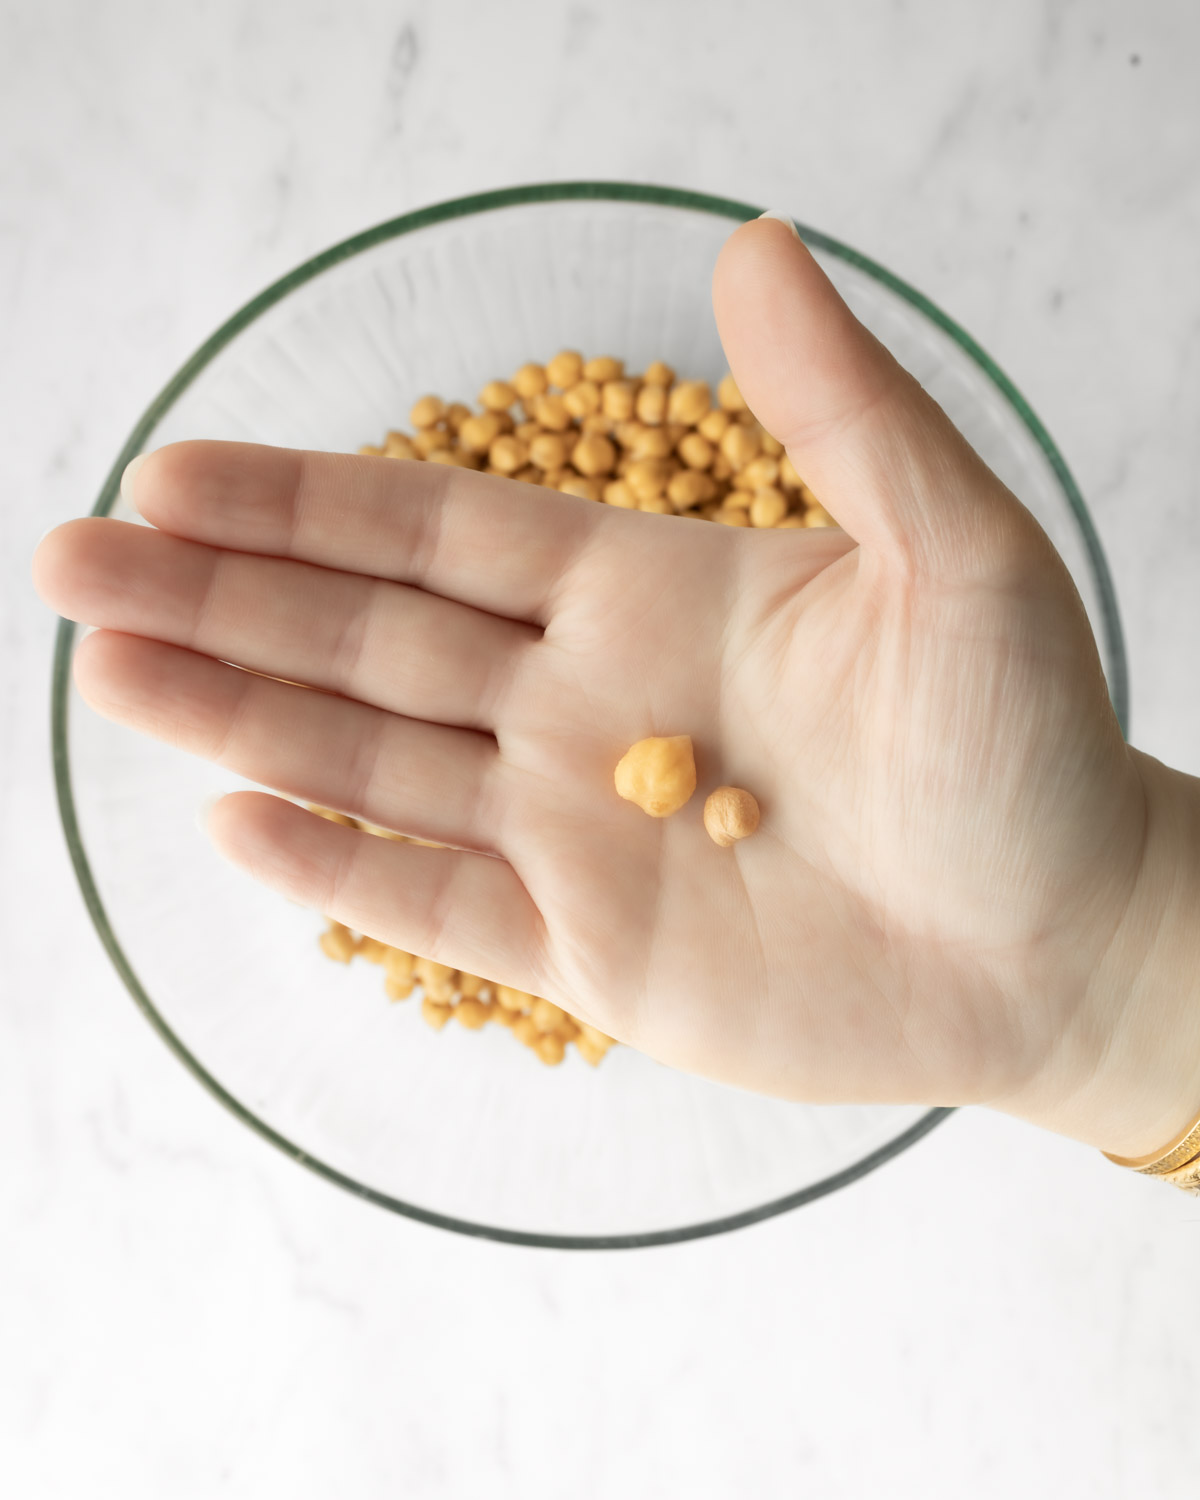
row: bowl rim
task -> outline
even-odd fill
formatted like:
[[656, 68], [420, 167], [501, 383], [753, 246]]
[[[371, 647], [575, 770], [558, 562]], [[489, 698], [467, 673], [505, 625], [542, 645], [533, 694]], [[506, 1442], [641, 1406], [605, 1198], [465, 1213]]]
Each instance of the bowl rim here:
[[[469, 1236], [533, 1247], [560, 1249], [634, 1249], [710, 1237], [768, 1219], [850, 1184], [909, 1147], [955, 1111], [952, 1107], [933, 1107], [899, 1135], [846, 1168], [800, 1190], [735, 1214], [665, 1230], [607, 1235], [541, 1233], [478, 1223], [412, 1204], [361, 1183], [291, 1142], [225, 1089], [173, 1031], [142, 986], [114, 934], [88, 861], [75, 808], [68, 744], [70, 668], [77, 624], [61, 618], [56, 635], [51, 684], [52, 764], [60, 816], [72, 864], [89, 915], [108, 956], [137, 1006], [168, 1048], [193, 1076], [244, 1125], [296, 1162], [352, 1194], [410, 1219]], [[563, 180], [496, 189], [443, 201], [384, 221], [328, 247], [269, 284], [222, 323], [166, 382], [136, 422], [105, 480], [90, 515], [108, 516], [118, 496], [122, 472], [169, 410], [200, 372], [242, 331], [300, 286], [336, 265], [392, 239], [440, 223], [510, 207], [569, 201], [627, 202], [702, 212], [740, 223], [759, 216], [764, 210], [737, 200], [654, 184], [596, 180]], [[1112, 577], [1092, 519], [1069, 468], [1040, 419], [1009, 377], [964, 329], [921, 292], [871, 258], [823, 232], [795, 220], [803, 241], [878, 281], [940, 328], [987, 376], [1039, 446], [1067, 500], [1079, 530], [1100, 603], [1103, 653], [1111, 698], [1123, 732], [1128, 735], [1128, 668]]]

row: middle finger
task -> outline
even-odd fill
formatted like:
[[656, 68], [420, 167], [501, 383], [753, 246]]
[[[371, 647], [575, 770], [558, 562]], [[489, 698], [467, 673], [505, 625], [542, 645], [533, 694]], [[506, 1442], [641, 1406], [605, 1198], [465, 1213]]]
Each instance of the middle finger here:
[[521, 657], [542, 635], [536, 627], [489, 614], [406, 585], [289, 560], [227, 551], [140, 526], [104, 519], [86, 519], [62, 527], [53, 536], [48, 584], [61, 613], [91, 625], [156, 639], [271, 676], [332, 691], [408, 717], [494, 732]]

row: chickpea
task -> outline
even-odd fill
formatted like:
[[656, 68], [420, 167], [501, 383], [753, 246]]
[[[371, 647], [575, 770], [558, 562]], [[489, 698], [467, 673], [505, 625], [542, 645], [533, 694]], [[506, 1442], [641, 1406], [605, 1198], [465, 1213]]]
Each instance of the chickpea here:
[[761, 444], [763, 453], [771, 457], [778, 458], [784, 453], [783, 444], [764, 429], [761, 432]]
[[721, 506], [712, 519], [718, 524], [736, 527], [748, 527], [750, 523], [746, 511], [741, 509], [729, 506], [727, 502]]
[[361, 444], [357, 450], [358, 454], [362, 456], [385, 456], [385, 449], [379, 446], [370, 444]]
[[736, 487], [729, 490], [725, 496], [723, 503], [727, 508], [748, 510], [753, 498], [753, 492]]
[[600, 356], [587, 361], [583, 367], [583, 377], [598, 384], [620, 380], [624, 372], [624, 361], [608, 356]]
[[799, 488], [802, 482], [790, 458], [785, 454], [779, 459], [779, 481], [786, 488], [792, 489]]
[[615, 1039], [591, 1025], [579, 1022], [581, 1035], [595, 1046], [607, 1049], [615, 1045]]
[[447, 406], [444, 417], [447, 428], [452, 432], [457, 433], [466, 419], [472, 415], [471, 408], [464, 403], [456, 402]]
[[720, 408], [731, 413], [743, 411], [747, 409], [746, 403], [739, 390], [731, 374], [727, 373], [718, 384], [717, 391], [717, 400]]
[[455, 1018], [469, 1030], [479, 1030], [486, 1024], [490, 1017], [492, 1007], [476, 998], [462, 998], [454, 1008]]
[[536, 397], [534, 403], [533, 416], [542, 426], [550, 431], [559, 432], [565, 431], [571, 424], [572, 413], [566, 407], [564, 397], [549, 394]]
[[643, 376], [643, 380], [646, 385], [669, 387], [674, 383], [675, 373], [673, 369], [661, 361], [654, 361], [647, 368]]
[[573, 475], [573, 471], [567, 467], [563, 466], [555, 469], [545, 471], [541, 478], [542, 486], [557, 490], [562, 482]]
[[338, 962], [349, 964], [355, 952], [355, 941], [349, 930], [343, 924], [330, 920], [328, 929], [320, 937], [320, 946], [326, 956]]
[[710, 794], [705, 803], [703, 816], [704, 826], [710, 837], [721, 847], [730, 847], [734, 843], [754, 833], [759, 826], [760, 812], [756, 799], [748, 791], [738, 788], [723, 785]]
[[517, 1040], [531, 1047], [535, 1046], [542, 1036], [529, 1016], [519, 1016], [514, 1018], [512, 1033]]
[[695, 790], [696, 774], [693, 746], [689, 735], [650, 737], [636, 742], [619, 761], [614, 774], [615, 787], [620, 797], [634, 802], [651, 817], [668, 817], [685, 805]]
[[479, 402], [486, 410], [497, 411], [506, 411], [518, 400], [518, 393], [511, 383], [501, 380], [494, 380], [487, 383], [479, 395]]
[[776, 526], [787, 514], [787, 500], [779, 489], [763, 488], [756, 492], [749, 508], [749, 518], [752, 526], [760, 528], [768, 528]]
[[676, 513], [675, 507], [663, 494], [658, 495], [650, 495], [638, 501], [638, 509], [645, 513], [650, 513], [672, 515]]
[[528, 1010], [536, 998], [526, 992], [509, 987], [497, 985], [496, 990], [496, 999], [500, 1006], [514, 1013], [521, 1013]]
[[571, 455], [571, 460], [577, 470], [584, 476], [594, 476], [607, 474], [611, 472], [616, 462], [617, 452], [612, 442], [605, 436], [597, 434], [585, 437], [576, 444]]
[[718, 451], [711, 466], [711, 472], [714, 478], [721, 481], [731, 478], [735, 468], [723, 452]]
[[567, 477], [563, 479], [557, 487], [559, 492], [592, 501], [601, 501], [603, 491], [603, 481], [599, 478], [573, 475], [568, 472]]
[[668, 402], [666, 386], [647, 383], [638, 391], [635, 402], [635, 413], [639, 422], [652, 426], [659, 425], [665, 420]]
[[529, 452], [530, 459], [540, 470], [551, 470], [565, 466], [569, 455], [568, 440], [557, 433], [544, 432], [530, 441]]
[[384, 964], [389, 949], [387, 945], [376, 939], [364, 935], [360, 937], [356, 949], [356, 955], [371, 963], [380, 965]]
[[440, 427], [430, 427], [417, 431], [412, 439], [413, 446], [422, 459], [428, 458], [431, 453], [440, 449], [449, 449], [455, 440], [452, 434]]
[[470, 417], [463, 422], [458, 434], [458, 439], [462, 448], [469, 452], [486, 453], [503, 429], [500, 413], [489, 412], [484, 414]]
[[635, 388], [632, 382], [625, 380], [612, 380], [603, 384], [601, 392], [601, 409], [607, 417], [614, 421], [624, 421], [632, 418], [635, 408]]
[[698, 432], [692, 431], [685, 434], [678, 442], [677, 449], [679, 456], [687, 467], [694, 470], [705, 470], [711, 465], [716, 452], [714, 446]]
[[492, 987], [489, 982], [479, 977], [464, 972], [459, 975], [458, 987], [462, 998], [483, 998], [490, 994]]
[[532, 465], [528, 465], [513, 474], [512, 478], [516, 481], [533, 484], [540, 484], [542, 479], [541, 471]]
[[646, 458], [632, 463], [625, 474], [625, 481], [640, 502], [662, 494], [670, 477], [670, 473], [664, 461]]
[[536, 998], [530, 1010], [530, 1016], [538, 1030], [543, 1033], [553, 1032], [559, 1028], [566, 1014], [564, 1010], [552, 1002], [543, 998]]
[[400, 432], [392, 430], [387, 433], [383, 452], [390, 458], [408, 460], [412, 460], [418, 458], [418, 451], [412, 439]]
[[555, 1033], [566, 1043], [576, 1039], [580, 1033], [580, 1025], [568, 1014], [564, 1013], [563, 1019], [555, 1029]]
[[432, 999], [446, 1004], [453, 995], [456, 972], [453, 968], [425, 958], [416, 958], [414, 966], [414, 975], [417, 982], [421, 983], [426, 995]]
[[518, 1018], [514, 1013], [497, 1004], [489, 1006], [489, 1020], [510, 1029], [514, 1027]]
[[779, 477], [779, 466], [777, 460], [772, 457], [764, 455], [753, 460], [737, 473], [738, 487], [753, 490], [775, 486]]
[[339, 825], [349, 827], [353, 829], [359, 826], [356, 820], [345, 814], [313, 804], [307, 804], [307, 810], [321, 818]]
[[760, 446], [758, 434], [749, 428], [735, 423], [728, 428], [720, 440], [720, 451], [733, 465], [735, 470], [743, 468], [758, 456]]
[[543, 428], [535, 421], [530, 419], [517, 424], [514, 430], [514, 435], [528, 445], [543, 432]]
[[571, 416], [580, 419], [599, 411], [601, 400], [600, 388], [594, 381], [581, 380], [567, 390], [562, 398], [565, 408]]
[[667, 497], [677, 511], [707, 502], [716, 496], [716, 484], [710, 474], [696, 470], [688, 469], [675, 474], [669, 481], [667, 487]]
[[671, 455], [675, 446], [675, 441], [670, 430], [665, 427], [641, 427], [629, 433], [626, 447], [629, 454], [634, 460], [649, 459], [665, 459]]
[[528, 449], [520, 439], [511, 435], [503, 435], [496, 438], [490, 447], [488, 455], [491, 463], [497, 471], [503, 474], [512, 474], [525, 465], [528, 458]]
[[451, 1005], [434, 1001], [426, 997], [422, 999], [421, 1010], [422, 1018], [434, 1029], [440, 1031], [450, 1019], [453, 1012]]
[[718, 444], [725, 431], [731, 424], [731, 418], [728, 413], [715, 407], [707, 413], [696, 425], [696, 430], [711, 443]]
[[803, 528], [805, 525], [805, 521], [800, 515], [786, 515], [782, 520], [778, 522], [775, 529], [782, 529]]
[[550, 385], [561, 389], [565, 389], [576, 383], [581, 377], [584, 363], [581, 355], [577, 351], [563, 350], [547, 363], [545, 370]]
[[580, 1034], [575, 1040], [575, 1046], [581, 1057], [592, 1067], [598, 1066], [605, 1056], [608, 1050], [604, 1047], [600, 1047], [591, 1042], [584, 1034]]
[[437, 464], [467, 468], [478, 468], [480, 464], [480, 456], [444, 447], [427, 455], [427, 461]]
[[441, 419], [445, 410], [445, 403], [436, 395], [426, 395], [416, 401], [410, 410], [409, 417], [412, 426], [419, 429], [425, 429], [431, 427]]
[[600, 434], [606, 436], [610, 435], [616, 425], [613, 420], [601, 411], [586, 415], [579, 423], [579, 429], [582, 435]]
[[390, 1001], [397, 1002], [409, 998], [413, 990], [414, 985], [412, 980], [400, 980], [389, 976], [385, 976], [385, 992]]
[[552, 1067], [562, 1063], [565, 1055], [565, 1043], [561, 1037], [552, 1033], [541, 1035], [533, 1045], [536, 1053], [542, 1062]]
[[668, 403], [668, 419], [694, 426], [711, 409], [711, 391], [707, 382], [697, 380], [681, 382], [671, 391]]
[[533, 363], [527, 363], [520, 368], [513, 377], [511, 383], [517, 394], [524, 401], [528, 401], [532, 398], [542, 394], [547, 390], [549, 382], [546, 370], [540, 365]]
[[809, 506], [803, 518], [805, 526], [815, 528], [836, 527], [837, 523], [827, 510], [818, 502]]
[[608, 504], [617, 508], [632, 509], [637, 509], [637, 498], [627, 482], [623, 480], [612, 480], [605, 485], [602, 495], [603, 500]]

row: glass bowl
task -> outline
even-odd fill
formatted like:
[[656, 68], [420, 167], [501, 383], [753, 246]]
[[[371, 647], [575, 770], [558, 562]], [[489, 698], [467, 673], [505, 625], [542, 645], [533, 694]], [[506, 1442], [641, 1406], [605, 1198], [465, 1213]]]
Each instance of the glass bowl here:
[[[329, 963], [316, 948], [323, 922], [225, 865], [196, 830], [195, 813], [207, 795], [247, 784], [212, 766], [100, 719], [77, 699], [69, 669], [77, 630], [61, 624], [52, 678], [54, 763], [63, 824], [88, 910], [123, 981], [161, 1038], [213, 1095], [264, 1138], [329, 1180], [389, 1209], [450, 1230], [528, 1244], [570, 1248], [639, 1246], [707, 1235], [763, 1219], [854, 1181], [924, 1135], [950, 1111], [919, 1106], [811, 1106], [766, 1098], [673, 1071], [630, 1049], [616, 1048], [595, 1071], [576, 1055], [550, 1070], [501, 1030], [431, 1032], [413, 1004], [388, 1004], [377, 967]], [[123, 516], [118, 478], [135, 453], [181, 438], [207, 437], [346, 451], [379, 439], [425, 390], [469, 400], [485, 381], [566, 346], [624, 357], [634, 370], [659, 357], [685, 375], [718, 379], [725, 367], [710, 307], [710, 271], [726, 234], [759, 208], [682, 191], [617, 183], [558, 183], [486, 193], [402, 216], [328, 249], [269, 287], [216, 331], [155, 398], [116, 460], [93, 514]], [[1038, 518], [1068, 563], [1098, 637], [1114, 702], [1124, 723], [1127, 676], [1109, 572], [1079, 493], [1041, 422], [985, 353], [928, 300], [868, 258], [803, 225], [800, 230], [853, 308], [947, 410], [969, 440]]]

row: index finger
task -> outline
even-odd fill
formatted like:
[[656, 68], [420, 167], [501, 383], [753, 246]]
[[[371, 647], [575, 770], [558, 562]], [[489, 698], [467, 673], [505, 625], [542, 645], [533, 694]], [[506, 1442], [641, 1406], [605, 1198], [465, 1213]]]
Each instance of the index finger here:
[[127, 472], [122, 487], [125, 498], [148, 522], [172, 534], [227, 549], [285, 557], [409, 584], [493, 613], [545, 625], [557, 586], [600, 523], [631, 519], [593, 502], [526, 484], [439, 464], [203, 440], [176, 443], [154, 451]]

